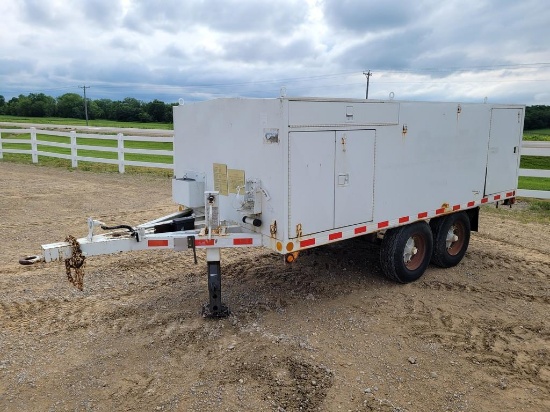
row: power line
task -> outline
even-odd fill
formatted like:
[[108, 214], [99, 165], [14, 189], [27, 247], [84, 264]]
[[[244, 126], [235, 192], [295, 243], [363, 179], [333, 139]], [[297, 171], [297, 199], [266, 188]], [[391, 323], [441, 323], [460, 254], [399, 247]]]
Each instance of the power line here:
[[386, 73], [404, 73], [413, 74], [426, 72], [431, 73], [463, 72], [488, 71], [492, 71], [506, 69], [544, 68], [550, 67], [550, 62], [540, 62], [538, 63], [528, 63], [506, 64], [501, 64], [465, 67], [435, 67], [396, 69], [377, 69]]
[[369, 89], [369, 84], [370, 78], [372, 75], [371, 71], [370, 70], [367, 72], [363, 71], [363, 74], [366, 76], [367, 80], [366, 91], [366, 95], [365, 99], [368, 99]]
[[87, 106], [86, 89], [91, 87], [92, 86], [88, 86], [84, 85], [85, 86], [80, 86], [78, 87], [83, 89], [84, 99], [85, 114], [86, 122], [86, 126], [88, 126], [88, 117]]
[[[271, 79], [262, 79], [245, 81], [211, 82], [204, 78], [198, 78], [181, 79], [179, 84], [165, 84], [107, 83], [100, 84], [94, 83], [94, 88], [100, 90], [106, 95], [124, 93], [131, 90], [131, 95], [153, 91], [173, 95], [185, 93], [204, 93], [211, 96], [220, 96], [245, 93], [245, 94], [256, 93], [255, 89], [262, 88], [257, 93], [266, 93], [267, 89], [285, 84], [289, 86], [289, 90], [303, 90], [332, 87], [346, 87], [357, 85], [361, 74], [367, 76], [366, 98], [368, 99], [371, 71], [348, 71], [299, 77], [291, 77]], [[523, 63], [464, 67], [389, 69], [374, 68], [377, 73], [377, 84], [413, 84], [436, 85], [441, 84], [490, 83], [548, 82], [549, 78], [513, 78], [501, 75], [502, 71], [525, 74], [534, 69], [540, 70], [544, 77], [550, 67], [550, 62]], [[470, 80], [462, 79], [458, 80], [453, 78], [453, 72], [457, 75], [468, 72], [486, 77], [491, 70], [496, 73], [491, 80], [479, 80], [474, 77]], [[67, 85], [32, 91], [27, 93], [68, 89], [75, 86]], [[416, 75], [419, 77], [400, 81], [391, 74]], [[90, 86], [77, 86], [83, 90], [86, 116], [88, 118], [86, 91]], [[216, 72], [204, 73], [213, 80], [220, 74]], [[173, 82], [178, 82], [178, 78], [174, 78]]]
[[[317, 80], [357, 75], [361, 72], [353, 71], [348, 71], [329, 74], [271, 79], [264, 79], [241, 82], [198, 83], [181, 86], [175, 85], [138, 85], [142, 89], [190, 89], [203, 89], [220, 88], [241, 86], [264, 85], [286, 83], [295, 83], [309, 82]], [[431, 68], [430, 67], [420, 68], [392, 69], [374, 68], [379, 72], [383, 74], [390, 74], [394, 73], [409, 74], [442, 73], [477, 71], [486, 71], [508, 69], [543, 68], [550, 68], [550, 62], [537, 62], [533, 63], [526, 63], [459, 67]], [[136, 83], [119, 83], [113, 84], [94, 85], [94, 87], [102, 89], [115, 89], [136, 88]], [[61, 87], [43, 89], [38, 91], [50, 91], [67, 89], [72, 86], [59, 86]], [[85, 88], [81, 85], [80, 88]], [[364, 75], [368, 74], [363, 72]]]

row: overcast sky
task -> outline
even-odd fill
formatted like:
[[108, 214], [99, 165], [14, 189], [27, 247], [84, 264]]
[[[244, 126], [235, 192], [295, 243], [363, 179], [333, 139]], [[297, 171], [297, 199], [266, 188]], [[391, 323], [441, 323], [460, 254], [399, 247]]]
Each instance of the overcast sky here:
[[364, 71], [371, 70], [369, 98], [386, 99], [392, 91], [398, 100], [483, 101], [485, 97], [497, 103], [550, 104], [550, 2], [544, 0], [148, 0], [0, 0], [0, 92], [7, 100], [20, 94], [41, 93], [56, 96], [70, 92], [82, 93], [78, 86], [92, 86], [86, 92], [91, 99], [133, 97], [147, 101], [157, 98], [166, 102], [198, 100], [232, 96], [277, 97], [284, 85], [288, 96], [308, 96], [364, 98], [366, 85]]

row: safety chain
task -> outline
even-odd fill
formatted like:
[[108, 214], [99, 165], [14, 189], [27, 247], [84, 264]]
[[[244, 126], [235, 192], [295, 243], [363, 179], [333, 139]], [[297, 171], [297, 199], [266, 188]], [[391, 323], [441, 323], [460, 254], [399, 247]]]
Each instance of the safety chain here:
[[[73, 284], [78, 290], [83, 290], [84, 267], [85, 263], [85, 257], [82, 253], [81, 247], [77, 240], [74, 236], [68, 235], [65, 240], [69, 243], [72, 249], [72, 253], [71, 257], [65, 260], [65, 264], [67, 277], [69, 282]], [[74, 269], [74, 277], [71, 270], [71, 269]]]
[[275, 219], [272, 224], [270, 226], [270, 234], [272, 238], [275, 238], [277, 233], [277, 223]]

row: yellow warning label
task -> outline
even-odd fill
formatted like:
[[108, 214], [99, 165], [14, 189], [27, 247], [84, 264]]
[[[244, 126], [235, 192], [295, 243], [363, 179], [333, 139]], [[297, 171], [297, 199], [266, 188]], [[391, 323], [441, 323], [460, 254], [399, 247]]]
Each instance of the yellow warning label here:
[[225, 164], [213, 163], [214, 185], [214, 190], [219, 192], [220, 195], [228, 196], [228, 184], [227, 165]]
[[242, 188], [240, 190], [241, 195], [244, 191], [245, 181], [245, 174], [244, 170], [232, 169], [228, 169], [227, 173], [228, 175], [228, 187], [229, 193], [237, 193], [238, 187]]

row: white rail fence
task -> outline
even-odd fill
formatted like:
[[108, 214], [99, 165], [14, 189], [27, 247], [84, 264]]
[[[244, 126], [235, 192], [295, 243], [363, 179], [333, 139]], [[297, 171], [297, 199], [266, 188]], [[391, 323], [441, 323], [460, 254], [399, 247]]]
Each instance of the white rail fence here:
[[[550, 157], [550, 142], [536, 141], [523, 141], [521, 149], [521, 155]], [[523, 197], [535, 198], [550, 199], [550, 191], [519, 189], [517, 191], [517, 195]], [[519, 169], [519, 176], [533, 177], [550, 178], [550, 170], [538, 169]]]
[[[147, 149], [141, 149], [125, 147], [125, 141], [173, 143], [173, 134], [169, 137], [135, 136], [119, 133], [115, 135], [108, 135], [79, 133], [75, 131], [65, 132], [59, 131], [39, 130], [33, 127], [28, 129], [0, 129], [0, 160], [4, 153], [31, 154], [33, 164], [38, 162], [39, 156], [51, 157], [71, 160], [71, 166], [77, 169], [79, 161], [113, 164], [117, 165], [120, 173], [125, 173], [125, 166], [138, 166], [156, 168], [173, 169], [173, 163], [161, 163], [125, 160], [125, 154], [159, 155], [168, 156], [173, 156], [173, 150]], [[96, 139], [117, 141], [117, 147], [110, 147], [94, 145], [87, 145], [77, 144], [77, 139]], [[89, 150], [103, 152], [117, 153], [117, 159], [108, 159], [96, 157], [82, 156], [78, 155], [78, 150]], [[45, 135], [70, 137], [70, 143], [51, 142], [37, 139], [38, 134]], [[39, 150], [40, 146], [70, 149], [70, 154], [55, 153]], [[30, 140], [2, 138], [2, 134], [30, 134]], [[31, 149], [21, 149], [3, 148], [3, 144], [31, 144]]]
[[[173, 150], [139, 149], [125, 147], [124, 141], [160, 142], [165, 143], [173, 143], [173, 135], [169, 137], [134, 136], [120, 134], [114, 135], [88, 134], [73, 131], [69, 132], [42, 130], [34, 128], [27, 129], [0, 129], [0, 160], [5, 153], [31, 154], [33, 163], [37, 163], [39, 156], [53, 157], [71, 160], [72, 167], [77, 168], [79, 161], [113, 164], [118, 165], [120, 174], [125, 172], [125, 166], [139, 166], [155, 168], [173, 169], [173, 164], [135, 161], [125, 159], [125, 154], [129, 153], [136, 154], [173, 156]], [[523, 141], [521, 151], [521, 155], [538, 156], [550, 156], [550, 142]], [[17, 143], [15, 144], [29, 143], [29, 140], [2, 138], [2, 133], [17, 134], [25, 134], [30, 133], [30, 141], [31, 149], [13, 149], [3, 148], [2, 144]], [[77, 145], [77, 138], [111, 140], [117, 140], [117, 147], [110, 147], [91, 145]], [[81, 156], [77, 155], [79, 150], [88, 150], [117, 153], [117, 159], [109, 159]], [[550, 199], [550, 191], [518, 189], [517, 196]], [[532, 169], [520, 169], [519, 176], [550, 178], [550, 170]], [[51, 142], [37, 139], [37, 134], [57, 136], [65, 136], [70, 138], [70, 143]], [[70, 149], [71, 154], [53, 153], [39, 150], [39, 146], [57, 147]]]

